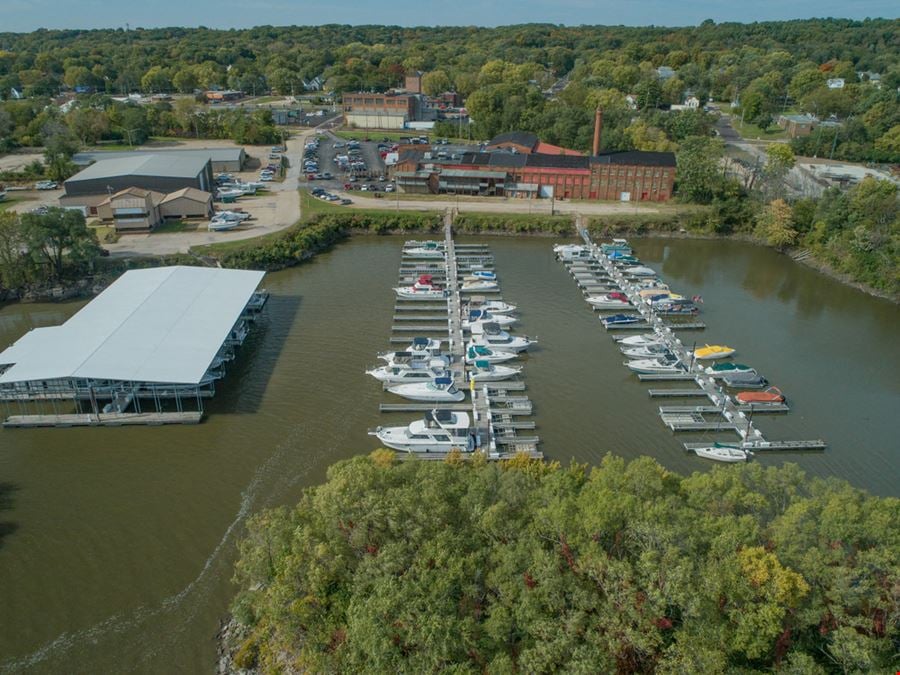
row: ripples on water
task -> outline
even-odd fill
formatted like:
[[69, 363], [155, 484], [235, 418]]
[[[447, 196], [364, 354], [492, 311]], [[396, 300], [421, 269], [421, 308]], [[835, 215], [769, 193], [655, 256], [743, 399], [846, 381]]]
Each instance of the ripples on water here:
[[[0, 515], [18, 527], [1, 542], [0, 670], [46, 672], [123, 670], [146, 672], [205, 671], [213, 666], [215, 629], [233, 592], [229, 579], [246, 516], [268, 506], [296, 503], [303, 487], [321, 482], [330, 463], [375, 448], [365, 430], [385, 421], [401, 423], [411, 415], [379, 416], [382, 389], [363, 372], [387, 346], [402, 238], [356, 239], [300, 268], [269, 275], [266, 282], [273, 295], [266, 313], [232, 365], [201, 426], [174, 428], [0, 431], [0, 479], [13, 485], [11, 509]], [[825, 454], [757, 458], [764, 464], [795, 460], [811, 473], [838, 475], [877, 492], [895, 494], [898, 469], [895, 415], [900, 406], [900, 374], [896, 357], [897, 309], [830, 281], [767, 250], [734, 243], [644, 240], [636, 242], [639, 255], [684, 294], [702, 293], [708, 330], [685, 338], [728, 343], [786, 392], [795, 411], [786, 416], [759, 418], [759, 426], [772, 438], [825, 437], [831, 445]], [[632, 457], [647, 453], [680, 472], [705, 469], [710, 465], [679, 450], [681, 440], [664, 429], [646, 389], [622, 365], [623, 358], [550, 248], [551, 240], [484, 239], [496, 254], [504, 298], [521, 306], [519, 331], [540, 338], [539, 346], [522, 360], [544, 450], [553, 459], [598, 463], [606, 451]], [[0, 312], [0, 346], [33, 327], [61, 323], [79, 304], [7, 307]]]

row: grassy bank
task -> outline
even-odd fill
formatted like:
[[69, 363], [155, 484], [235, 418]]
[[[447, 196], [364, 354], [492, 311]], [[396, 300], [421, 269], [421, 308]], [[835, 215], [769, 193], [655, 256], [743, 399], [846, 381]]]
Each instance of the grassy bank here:
[[499, 233], [522, 234], [570, 235], [575, 234], [574, 219], [572, 215], [561, 215], [553, 216], [542, 214], [501, 214], [459, 213], [454, 220], [454, 230], [461, 233]]
[[626, 214], [612, 214], [601, 216], [594, 216], [586, 219], [586, 226], [592, 235], [600, 238], [622, 234], [646, 234], [655, 232], [670, 233], [685, 231], [700, 234], [714, 234], [711, 209], [704, 206], [681, 206], [676, 209], [668, 209], [656, 213]]

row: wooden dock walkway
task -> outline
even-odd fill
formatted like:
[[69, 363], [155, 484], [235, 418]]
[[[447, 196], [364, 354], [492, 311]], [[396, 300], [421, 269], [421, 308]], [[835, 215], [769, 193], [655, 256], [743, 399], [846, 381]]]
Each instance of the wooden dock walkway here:
[[174, 424], [198, 424], [202, 418], [202, 412], [196, 411], [176, 412], [118, 413], [82, 414], [51, 414], [29, 415], [13, 415], [6, 418], [3, 423], [3, 427], [12, 428], [59, 427], [63, 428], [93, 426], [124, 426], [137, 425], [154, 426]]

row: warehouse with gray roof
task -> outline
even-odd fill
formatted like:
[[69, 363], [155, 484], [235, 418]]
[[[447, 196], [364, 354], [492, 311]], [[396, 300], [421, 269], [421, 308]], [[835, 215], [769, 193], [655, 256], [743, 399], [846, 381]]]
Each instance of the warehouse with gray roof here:
[[73, 157], [73, 162], [78, 166], [87, 166], [95, 162], [108, 159], [116, 159], [155, 154], [170, 155], [191, 158], [199, 157], [209, 159], [214, 173], [242, 171], [247, 159], [246, 151], [241, 147], [216, 147], [214, 148], [179, 149], [152, 149], [121, 151], [88, 151], [76, 153]]

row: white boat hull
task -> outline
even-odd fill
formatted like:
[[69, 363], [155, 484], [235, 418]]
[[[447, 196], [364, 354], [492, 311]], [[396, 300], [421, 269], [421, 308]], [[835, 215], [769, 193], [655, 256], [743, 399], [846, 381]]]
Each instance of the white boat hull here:
[[747, 452], [738, 448], [719, 448], [712, 446], [708, 447], [696, 448], [692, 451], [699, 457], [716, 461], [728, 463], [734, 463], [745, 462], [750, 458]]
[[488, 319], [482, 320], [470, 321], [466, 320], [462, 322], [462, 328], [469, 329], [476, 325], [488, 323], [493, 323], [501, 327], [512, 326], [517, 320], [516, 318], [508, 315], [491, 315]]
[[474, 344], [486, 347], [494, 351], [502, 351], [517, 354], [526, 351], [534, 342], [522, 337], [513, 337], [510, 341], [497, 344], [489, 341], [479, 340], [473, 340]]
[[396, 373], [389, 366], [385, 366], [366, 371], [366, 374], [370, 375], [379, 381], [390, 385], [415, 384], [431, 382], [436, 378], [444, 376], [445, 371], [424, 368], [420, 370], [416, 369], [417, 376], [404, 375], [408, 370]]
[[445, 299], [445, 293], [443, 290], [439, 291], [435, 291], [431, 290], [427, 291], [415, 291], [403, 287], [399, 288], [393, 288], [398, 298], [410, 300], [438, 300]]
[[486, 382], [492, 382], [506, 380], [519, 374], [522, 369], [506, 366], [496, 366], [492, 371], [475, 371], [470, 373], [469, 378], [477, 383]]
[[428, 390], [423, 385], [417, 384], [403, 384], [388, 387], [389, 392], [407, 399], [414, 401], [446, 403], [453, 402], [460, 402], [465, 399], [465, 395], [463, 391], [454, 388], [452, 393], [446, 389], [442, 390]]
[[625, 310], [631, 308], [631, 303], [624, 301], [600, 300], [588, 298], [587, 301], [593, 308], [598, 309]]
[[498, 283], [491, 281], [473, 281], [469, 282], [464, 282], [459, 289], [461, 293], [492, 291], [498, 289]]

